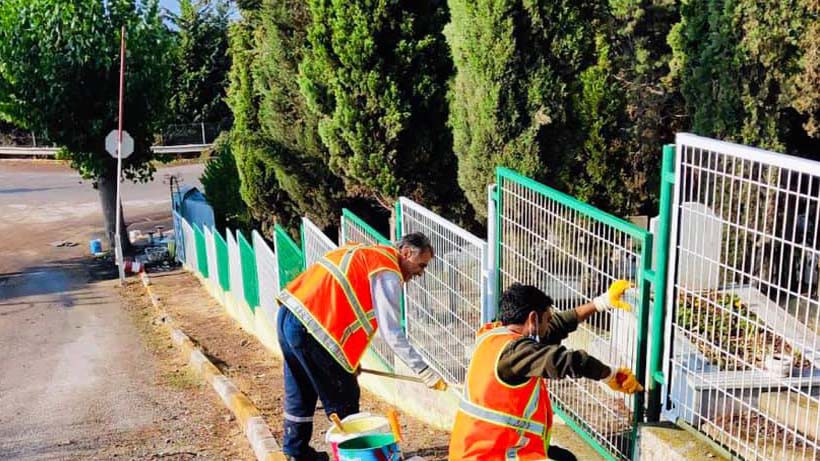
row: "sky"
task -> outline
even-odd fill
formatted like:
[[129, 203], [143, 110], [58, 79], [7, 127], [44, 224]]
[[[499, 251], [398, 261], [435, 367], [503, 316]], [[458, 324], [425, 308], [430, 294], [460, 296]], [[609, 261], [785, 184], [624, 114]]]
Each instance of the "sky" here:
[[[176, 15], [179, 11], [179, 0], [160, 0], [160, 7], [167, 10], [171, 13]], [[235, 20], [239, 18], [239, 14], [236, 8], [235, 4], [231, 3], [231, 19]]]
[[178, 0], [160, 0], [160, 5], [161, 7], [166, 9], [175, 14], [178, 13]]

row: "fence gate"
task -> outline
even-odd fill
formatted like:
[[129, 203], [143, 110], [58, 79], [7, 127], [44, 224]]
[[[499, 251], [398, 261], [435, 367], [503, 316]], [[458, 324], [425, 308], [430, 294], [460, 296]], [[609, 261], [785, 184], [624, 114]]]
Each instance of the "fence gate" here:
[[[341, 245], [345, 245], [351, 243], [357, 243], [391, 245], [391, 241], [373, 228], [348, 209], [343, 209], [340, 231]], [[395, 358], [393, 351], [377, 332], [371, 342], [371, 348], [379, 357], [387, 368], [391, 370], [394, 368]]]
[[820, 193], [820, 163], [681, 133], [676, 138], [676, 163], [670, 246], [670, 268], [667, 289], [667, 370], [667, 415], [689, 424], [746, 460], [820, 460], [820, 303], [818, 296]]
[[305, 260], [305, 266], [307, 267], [323, 257], [325, 253], [337, 248], [337, 245], [329, 238], [307, 217], [303, 217], [301, 231], [303, 252]]
[[463, 384], [475, 341], [475, 333], [481, 325], [482, 308], [487, 301], [487, 291], [486, 242], [438, 215], [402, 196], [398, 201], [399, 219], [398, 227], [401, 234], [421, 232], [430, 238], [436, 254], [423, 277], [413, 280], [405, 285], [405, 314], [406, 332], [412, 344], [433, 367], [446, 378], [448, 382]]
[[[631, 367], [638, 376], [645, 376], [645, 335], [648, 319], [649, 283], [644, 282], [650, 264], [651, 238], [649, 233], [635, 226], [505, 168], [497, 170], [497, 218], [496, 240], [499, 265], [499, 292], [514, 282], [536, 285], [552, 297], [557, 311], [573, 309], [605, 291], [616, 278], [632, 280], [638, 289], [628, 291], [628, 300], [633, 306], [631, 313], [615, 309], [592, 316], [563, 342], [570, 349], [583, 349], [608, 364]], [[550, 396], [557, 413], [607, 459], [627, 460], [632, 458], [635, 447], [638, 421], [642, 418], [643, 398], [641, 394], [630, 396], [614, 393], [604, 383], [583, 379], [549, 380]]]

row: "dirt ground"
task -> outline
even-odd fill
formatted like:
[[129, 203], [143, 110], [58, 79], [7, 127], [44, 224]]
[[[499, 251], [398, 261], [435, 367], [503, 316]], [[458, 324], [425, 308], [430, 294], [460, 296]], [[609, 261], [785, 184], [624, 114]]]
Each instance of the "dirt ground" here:
[[[145, 348], [152, 354], [155, 361], [155, 384], [162, 387], [167, 399], [166, 404], [161, 412], [162, 420], [156, 421], [153, 430], [166, 445], [162, 452], [145, 459], [166, 459], [177, 460], [198, 459], [221, 460], [254, 460], [255, 458], [246, 438], [228, 409], [224, 407], [216, 394], [189, 368], [172, 343], [165, 327], [159, 322], [156, 310], [143, 294], [141, 281], [133, 279], [120, 290], [123, 300], [123, 304], [138, 332]], [[107, 459], [106, 455], [97, 459]], [[117, 458], [115, 452], [111, 458]], [[109, 454], [104, 452], [99, 455]]]
[[[262, 413], [278, 441], [282, 441], [282, 416], [283, 380], [282, 363], [253, 336], [243, 330], [207, 292], [192, 274], [181, 271], [151, 275], [153, 289], [166, 310], [182, 330], [201, 346], [217, 367], [237, 385], [254, 403]], [[401, 416], [403, 437], [402, 450], [406, 457], [418, 455], [430, 461], [446, 460], [449, 436], [447, 432], [434, 429], [408, 416]], [[323, 440], [323, 434], [330, 425], [322, 409], [317, 408], [312, 445], [318, 450], [328, 449]], [[361, 403], [362, 410], [384, 415], [390, 406], [363, 389]]]

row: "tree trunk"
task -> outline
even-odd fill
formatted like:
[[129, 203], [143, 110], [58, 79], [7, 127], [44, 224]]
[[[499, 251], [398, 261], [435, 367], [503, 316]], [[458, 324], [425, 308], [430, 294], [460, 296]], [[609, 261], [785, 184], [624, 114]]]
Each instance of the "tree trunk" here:
[[[97, 185], [104, 218], [105, 230], [111, 250], [114, 251], [115, 246], [116, 208], [117, 180], [115, 170], [106, 173], [98, 179]], [[127, 235], [122, 212], [122, 208], [120, 208], [120, 234], [123, 254], [130, 253], [130, 242]]]

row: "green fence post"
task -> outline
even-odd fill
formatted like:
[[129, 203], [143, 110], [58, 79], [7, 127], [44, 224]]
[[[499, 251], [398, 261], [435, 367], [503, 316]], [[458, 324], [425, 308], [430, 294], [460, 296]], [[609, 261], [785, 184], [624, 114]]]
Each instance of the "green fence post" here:
[[503, 169], [500, 167], [496, 167], [496, 185], [494, 195], [496, 209], [495, 224], [495, 242], [488, 242], [488, 244], [495, 245], [496, 252], [495, 253], [496, 265], [495, 270], [496, 278], [495, 282], [496, 286], [496, 299], [500, 300], [503, 290], [501, 272], [503, 257], [501, 250], [502, 234], [502, 213], [503, 209], [502, 194], [504, 179], [502, 175]]
[[227, 294], [230, 290], [230, 264], [226, 241], [215, 227], [213, 232], [216, 250], [217, 267], [219, 283], [223, 291]]
[[244, 236], [240, 230], [237, 230], [237, 241], [240, 253], [240, 262], [242, 267], [243, 289], [244, 297], [250, 308], [254, 313], [256, 308], [259, 304], [259, 292], [255, 253], [253, 247]]
[[[655, 281], [655, 275], [652, 270], [653, 238], [652, 233], [646, 233], [641, 243], [641, 264], [640, 273], [637, 278], [639, 294], [639, 301], [637, 317], [638, 325], [636, 343], [636, 366], [634, 373], [641, 380], [645, 379], [647, 367], [647, 334], [649, 330], [650, 296], [652, 285]], [[632, 450], [633, 458], [639, 451], [639, 422], [643, 418], [639, 417], [634, 419], [632, 430]], [[645, 407], [645, 398], [644, 393], [640, 392], [635, 394], [633, 411], [635, 415], [642, 415]]]
[[652, 352], [650, 359], [650, 375], [647, 417], [647, 421], [659, 421], [661, 409], [661, 388], [665, 381], [663, 371], [665, 308], [669, 254], [669, 247], [671, 227], [672, 199], [673, 186], [675, 182], [675, 144], [667, 144], [663, 148], [661, 179], [660, 204], [657, 241], [657, 256], [654, 285], [655, 293], [653, 309], [652, 334], [651, 346]]
[[276, 249], [277, 262], [279, 273], [279, 280], [280, 288], [284, 288], [287, 284], [304, 270], [304, 256], [302, 250], [293, 240], [284, 228], [277, 224], [274, 226], [274, 238]]
[[208, 265], [208, 259], [206, 245], [203, 231], [200, 229], [199, 225], [195, 224], [193, 225], [195, 245], [197, 256], [197, 269], [204, 278], [208, 278], [209, 274]]
[[[400, 202], [401, 201], [397, 200], [394, 205], [395, 213], [395, 240], [398, 242], [401, 238], [403, 234], [402, 223], [402, 216]], [[405, 304], [405, 297], [403, 292], [400, 299], [401, 321], [401, 325], [402, 329], [406, 334], [407, 330], [406, 326], [407, 322]], [[406, 284], [402, 285], [406, 287]]]

